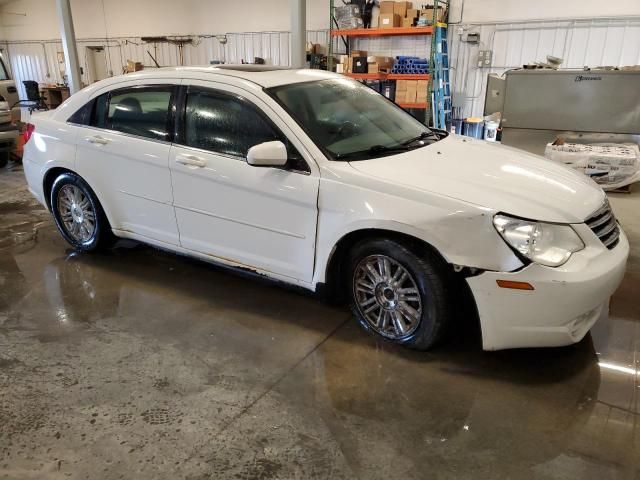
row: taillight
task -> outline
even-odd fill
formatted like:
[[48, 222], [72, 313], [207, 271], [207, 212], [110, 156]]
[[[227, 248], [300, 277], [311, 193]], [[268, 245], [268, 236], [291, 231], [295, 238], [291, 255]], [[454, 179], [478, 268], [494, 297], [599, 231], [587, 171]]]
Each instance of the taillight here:
[[27, 123], [23, 132], [23, 137], [25, 145], [28, 142], [32, 135], [35, 130], [35, 125], [31, 124], [32, 123]]

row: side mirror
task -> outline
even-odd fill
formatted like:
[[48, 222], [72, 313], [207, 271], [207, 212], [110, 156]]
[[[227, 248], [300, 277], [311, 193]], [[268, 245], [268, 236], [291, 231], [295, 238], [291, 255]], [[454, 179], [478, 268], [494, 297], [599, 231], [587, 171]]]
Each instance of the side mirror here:
[[247, 162], [249, 165], [261, 167], [282, 167], [286, 165], [288, 158], [287, 149], [283, 142], [279, 141], [272, 141], [256, 145], [250, 148], [247, 155]]

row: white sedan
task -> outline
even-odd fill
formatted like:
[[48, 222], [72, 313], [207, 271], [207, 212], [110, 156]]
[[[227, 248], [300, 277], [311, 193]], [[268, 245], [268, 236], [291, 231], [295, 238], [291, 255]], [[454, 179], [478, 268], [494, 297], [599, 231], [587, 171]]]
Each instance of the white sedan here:
[[92, 251], [110, 246], [116, 237], [133, 239], [167, 250], [238, 268], [336, 297], [348, 297], [361, 326], [389, 340], [417, 349], [428, 349], [443, 339], [447, 330], [455, 327], [454, 307], [468, 297], [478, 312], [484, 349], [567, 345], [581, 340], [604, 311], [623, 275], [630, 246], [603, 193], [591, 180], [560, 165], [515, 149], [431, 130], [378, 93], [340, 75], [317, 71], [238, 66], [159, 69], [111, 78], [85, 88], [54, 111], [34, 115], [26, 133], [24, 168], [31, 193], [51, 211], [61, 235], [77, 250]]

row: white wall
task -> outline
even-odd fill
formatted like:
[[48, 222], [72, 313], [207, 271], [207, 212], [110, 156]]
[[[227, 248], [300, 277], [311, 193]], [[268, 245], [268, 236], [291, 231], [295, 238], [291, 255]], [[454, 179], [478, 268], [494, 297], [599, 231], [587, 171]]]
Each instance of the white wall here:
[[[161, 35], [214, 34], [238, 32], [288, 31], [290, 22], [288, 0], [105, 0], [72, 0], [72, 10], [77, 38], [121, 37]], [[7, 3], [0, 8], [0, 31], [3, 40], [59, 39], [58, 25], [54, 0], [21, 0]], [[328, 2], [324, 0], [307, 0], [307, 13], [308, 30], [327, 29], [329, 14]]]
[[[123, 37], [161, 35], [213, 34], [241, 32], [287, 31], [289, 27], [289, 0], [71, 0], [76, 34], [80, 38]], [[522, 20], [640, 16], [640, 0], [452, 0], [451, 21], [459, 21], [462, 12], [462, 23], [496, 23]], [[20, 0], [6, 3], [0, 7], [0, 39], [7, 40], [59, 39], [59, 33], [54, 0]], [[307, 26], [309, 30], [327, 29], [329, 22], [329, 0], [307, 0]], [[416, 4], [430, 0], [415, 0]]]
[[[640, 0], [534, 0], [465, 0], [462, 23], [496, 23], [514, 21], [534, 20], [592, 18], [632, 16], [640, 16]], [[453, 7], [450, 21], [460, 21], [461, 0], [452, 0]]]

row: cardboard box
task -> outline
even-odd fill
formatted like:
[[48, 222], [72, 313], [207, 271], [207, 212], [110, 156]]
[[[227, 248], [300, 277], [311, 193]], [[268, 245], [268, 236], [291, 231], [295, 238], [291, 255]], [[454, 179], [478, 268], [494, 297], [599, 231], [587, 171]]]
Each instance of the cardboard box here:
[[[412, 80], [398, 80], [396, 83], [396, 87], [395, 102], [402, 104], [410, 104], [418, 102], [417, 98], [418, 92], [418, 81]], [[426, 87], [425, 89], [425, 96], [426, 94]]]
[[426, 80], [418, 80], [417, 82], [417, 86], [416, 103], [426, 103], [427, 101], [427, 95], [428, 81]]
[[407, 90], [404, 103], [416, 103], [417, 97], [417, 81], [413, 80], [414, 81], [407, 81]]
[[378, 64], [380, 67], [385, 68], [390, 68], [393, 66], [394, 62], [395, 61], [393, 57], [375, 56], [368, 56], [366, 61], [370, 64]]
[[395, 28], [400, 26], [400, 16], [397, 14], [381, 14], [379, 17], [379, 28], [383, 29], [386, 28]]
[[418, 18], [420, 15], [420, 11], [419, 9], [415, 9], [411, 8], [413, 9], [408, 9], [406, 14], [406, 18]]
[[391, 66], [385, 65], [381, 65], [377, 63], [369, 63], [368, 66], [368, 73], [372, 74], [377, 73], [390, 73], [391, 71]]
[[352, 50], [350, 54], [351, 59], [352, 58], [357, 57], [366, 57], [368, 56], [368, 52], [363, 50]]
[[380, 9], [379, 14], [381, 15], [394, 13], [394, 7], [395, 1], [381, 1], [380, 4]]
[[127, 65], [126, 69], [127, 73], [130, 73], [143, 70], [143, 64], [140, 62], [135, 62], [131, 60], [127, 60]]
[[407, 28], [415, 26], [416, 20], [417, 19], [411, 18], [403, 18], [402, 21], [402, 27]]
[[[429, 24], [431, 24], [433, 20], [434, 10], [433, 6], [427, 6], [426, 8], [421, 10], [419, 15], [427, 18], [429, 22]], [[444, 10], [442, 7], [438, 7], [437, 17], [436, 21], [438, 22], [442, 22], [444, 15]]]
[[407, 14], [407, 10], [412, 8], [412, 3], [407, 1], [399, 1], [394, 3], [393, 8], [393, 12], [398, 15], [399, 15], [401, 19], [406, 17]]
[[352, 59], [353, 65], [352, 69], [352, 73], [361, 73], [363, 74], [368, 73], [368, 67], [367, 58], [366, 56], [363, 56], [359, 57], [353, 57]]
[[347, 55], [339, 55], [339, 62], [337, 63], [346, 64], [347, 64], [349, 59], [349, 56]]
[[407, 90], [407, 85], [408, 81], [406, 80], [399, 80], [396, 82], [395, 101], [397, 103], [405, 103], [405, 101]]

